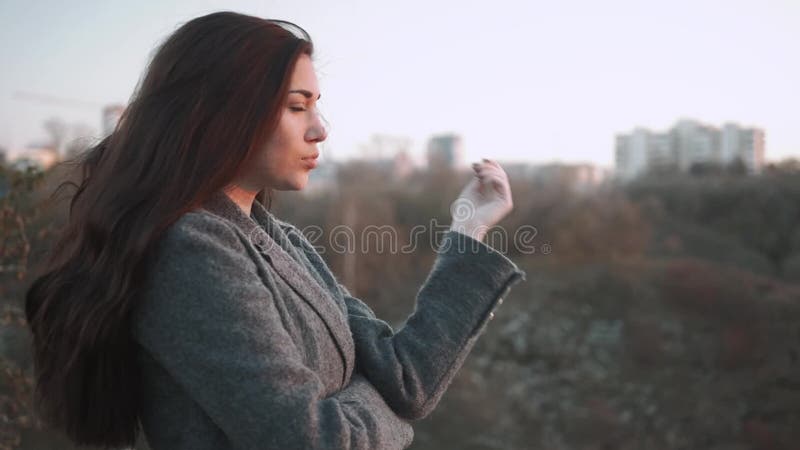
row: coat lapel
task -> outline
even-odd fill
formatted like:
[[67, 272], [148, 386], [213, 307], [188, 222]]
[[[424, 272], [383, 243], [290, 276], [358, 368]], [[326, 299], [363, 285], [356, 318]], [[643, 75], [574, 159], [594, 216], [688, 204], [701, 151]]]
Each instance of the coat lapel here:
[[346, 317], [330, 292], [323, 288], [321, 279], [313, 274], [297, 260], [298, 255], [289, 254], [300, 251], [294, 247], [269, 212], [258, 201], [253, 204], [253, 215], [258, 221], [248, 216], [223, 192], [217, 192], [202, 206], [207, 210], [232, 222], [247, 236], [249, 242], [268, 262], [274, 270], [322, 319], [333, 338], [344, 362], [345, 372], [343, 383], [350, 378], [354, 364], [354, 345]]

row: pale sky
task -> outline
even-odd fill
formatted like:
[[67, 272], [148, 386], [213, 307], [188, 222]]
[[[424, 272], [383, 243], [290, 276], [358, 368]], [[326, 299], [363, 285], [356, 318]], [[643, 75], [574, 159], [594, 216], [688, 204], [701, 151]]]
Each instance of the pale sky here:
[[[75, 2], [0, 0], [0, 146], [13, 151], [47, 138], [41, 123], [54, 115], [70, 123], [85, 123], [100, 131], [100, 104], [128, 101], [154, 47], [183, 22], [212, 11], [227, 10], [292, 21], [307, 29], [316, 45], [315, 58], [323, 96], [319, 104], [332, 127], [322, 152], [338, 159], [358, 154], [358, 147], [376, 133], [411, 137], [415, 155], [421, 155], [429, 135], [454, 131], [462, 136], [468, 161], [486, 156], [502, 160], [588, 162], [612, 166], [614, 135], [641, 126], [664, 131], [680, 118], [692, 118], [717, 126], [728, 120], [765, 129], [767, 159], [775, 160], [800, 154], [800, 0], [558, 1], [304, 1], [85, 1]], [[88, 105], [67, 107], [14, 98], [18, 91], [86, 101]]]

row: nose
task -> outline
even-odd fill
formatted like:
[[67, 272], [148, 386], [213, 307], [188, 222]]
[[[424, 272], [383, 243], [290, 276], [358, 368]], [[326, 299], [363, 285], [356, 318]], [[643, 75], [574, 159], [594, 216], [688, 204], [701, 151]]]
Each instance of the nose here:
[[312, 124], [309, 128], [307, 132], [305, 137], [308, 142], [318, 143], [324, 141], [327, 137], [328, 133], [327, 128], [327, 122], [321, 114], [322, 113], [317, 113]]

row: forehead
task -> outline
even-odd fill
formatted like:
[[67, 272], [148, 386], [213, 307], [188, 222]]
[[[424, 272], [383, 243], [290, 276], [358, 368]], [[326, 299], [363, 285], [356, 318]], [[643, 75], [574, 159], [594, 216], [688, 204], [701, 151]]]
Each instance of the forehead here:
[[314, 98], [319, 93], [318, 82], [311, 58], [307, 55], [303, 54], [299, 58], [296, 63], [290, 79], [290, 89], [303, 89], [311, 91], [314, 95]]

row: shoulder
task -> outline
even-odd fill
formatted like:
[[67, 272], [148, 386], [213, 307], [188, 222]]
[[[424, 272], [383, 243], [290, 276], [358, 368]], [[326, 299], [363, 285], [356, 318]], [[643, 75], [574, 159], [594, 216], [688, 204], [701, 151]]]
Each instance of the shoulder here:
[[156, 271], [174, 267], [191, 268], [199, 273], [223, 270], [240, 271], [251, 266], [252, 262], [245, 244], [246, 239], [234, 224], [225, 219], [205, 210], [199, 209], [184, 214], [167, 228], [155, 244], [153, 250], [151, 264]]
[[226, 220], [206, 211], [195, 210], [184, 214], [168, 228], [155, 244], [149, 257], [145, 275], [146, 282], [144, 291], [147, 296], [160, 299], [167, 298], [171, 300], [159, 300], [162, 304], [181, 303], [177, 300], [182, 292], [187, 298], [205, 296], [223, 296], [237, 291], [242, 284], [257, 281], [257, 268], [234, 225]]
[[184, 214], [166, 229], [155, 245], [146, 266], [139, 292], [138, 304], [134, 307], [133, 326], [139, 340], [153, 346], [158, 345], [167, 333], [186, 333], [190, 340], [193, 330], [223, 316], [251, 310], [251, 299], [262, 299], [269, 295], [258, 274], [256, 264], [242, 241], [241, 234], [234, 224], [205, 210], [195, 210]]
[[191, 242], [211, 244], [216, 243], [236, 248], [242, 245], [235, 226], [225, 219], [203, 209], [199, 209], [185, 213], [165, 230], [161, 238], [162, 246], [184, 245]]

